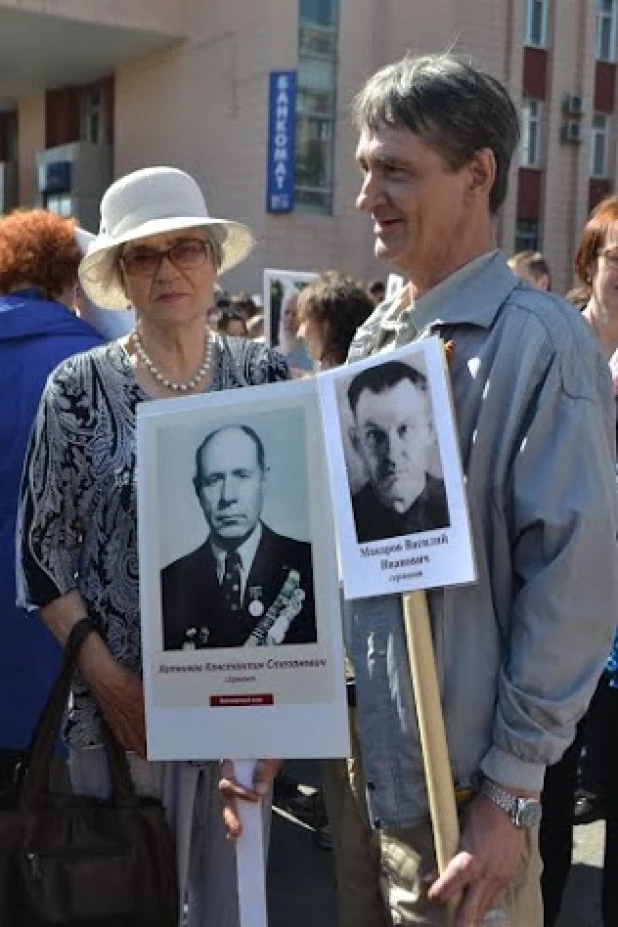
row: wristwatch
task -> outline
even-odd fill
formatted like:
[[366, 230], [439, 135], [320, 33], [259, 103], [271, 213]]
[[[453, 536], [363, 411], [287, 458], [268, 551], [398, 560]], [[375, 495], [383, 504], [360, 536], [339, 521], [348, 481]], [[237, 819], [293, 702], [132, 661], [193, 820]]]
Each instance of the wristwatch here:
[[512, 823], [519, 828], [531, 828], [539, 825], [541, 820], [542, 808], [540, 801], [532, 798], [516, 797], [487, 779], [483, 777], [480, 784], [479, 792], [508, 815]]

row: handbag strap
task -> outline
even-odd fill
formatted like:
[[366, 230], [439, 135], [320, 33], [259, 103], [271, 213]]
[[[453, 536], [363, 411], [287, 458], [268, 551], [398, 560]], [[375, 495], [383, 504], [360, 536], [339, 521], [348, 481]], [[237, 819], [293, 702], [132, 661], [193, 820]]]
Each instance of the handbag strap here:
[[[97, 631], [97, 625], [89, 618], [82, 618], [73, 628], [66, 643], [62, 667], [34, 732], [23, 762], [22, 783], [20, 794], [20, 806], [24, 811], [33, 808], [49, 791], [49, 774], [54, 742], [59, 733], [75, 671], [75, 660], [81, 646], [89, 634]], [[125, 753], [106, 723], [103, 721], [103, 742], [108, 762], [114, 804], [134, 804], [137, 799]]]

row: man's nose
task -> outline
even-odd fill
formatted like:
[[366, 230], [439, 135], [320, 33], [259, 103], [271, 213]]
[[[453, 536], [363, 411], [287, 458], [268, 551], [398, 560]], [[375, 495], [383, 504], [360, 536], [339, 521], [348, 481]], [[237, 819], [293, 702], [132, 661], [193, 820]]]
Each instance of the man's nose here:
[[385, 455], [391, 463], [396, 463], [406, 455], [407, 451], [407, 447], [406, 443], [399, 434], [397, 430], [394, 429], [385, 436], [385, 446], [386, 448]]
[[379, 455], [383, 463], [390, 463], [392, 460], [392, 450], [393, 444], [391, 436], [384, 432], [379, 447]]
[[366, 212], [370, 212], [377, 206], [384, 202], [384, 195], [381, 183], [375, 172], [368, 170], [364, 176], [362, 185], [356, 200], [356, 207], [361, 211]]
[[237, 486], [237, 480], [232, 476], [228, 476], [223, 479], [220, 499], [221, 503], [226, 504], [236, 501], [238, 495]]

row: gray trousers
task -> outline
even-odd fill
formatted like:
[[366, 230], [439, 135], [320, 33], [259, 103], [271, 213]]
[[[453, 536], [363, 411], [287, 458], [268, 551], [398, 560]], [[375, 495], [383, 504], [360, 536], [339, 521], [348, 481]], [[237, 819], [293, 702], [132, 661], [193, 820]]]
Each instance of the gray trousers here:
[[[227, 840], [222, 819], [222, 808], [218, 788], [221, 768], [217, 760], [195, 763], [146, 761], [133, 754], [127, 754], [136, 792], [159, 798], [164, 805], [175, 842], [181, 905], [179, 913], [179, 925], [183, 923], [183, 909], [188, 905], [187, 927], [239, 927], [235, 850], [233, 844]], [[101, 747], [70, 751], [69, 766], [74, 793], [107, 799], [111, 791], [106, 758]], [[266, 849], [271, 809], [270, 799], [262, 801]]]

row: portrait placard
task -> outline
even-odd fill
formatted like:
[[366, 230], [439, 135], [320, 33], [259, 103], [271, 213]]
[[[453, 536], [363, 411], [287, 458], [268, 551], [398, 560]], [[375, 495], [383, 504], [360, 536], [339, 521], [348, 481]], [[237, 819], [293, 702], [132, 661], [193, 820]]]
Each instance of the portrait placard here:
[[313, 364], [303, 343], [296, 338], [295, 302], [299, 292], [318, 277], [318, 273], [287, 270], [265, 269], [263, 273], [264, 299], [264, 331], [265, 341], [268, 345], [277, 349], [287, 359], [293, 376], [298, 377], [312, 372]]
[[430, 337], [394, 351], [318, 375], [317, 379], [322, 406], [329, 470], [337, 527], [345, 597], [351, 599], [469, 583], [475, 580], [472, 539], [456, 430], [442, 343], [438, 337]]
[[333, 526], [328, 516], [326, 469], [315, 382], [299, 381], [138, 405], [138, 508], [143, 660], [149, 759], [249, 759], [261, 756], [310, 757], [346, 756], [349, 749], [339, 591]]

